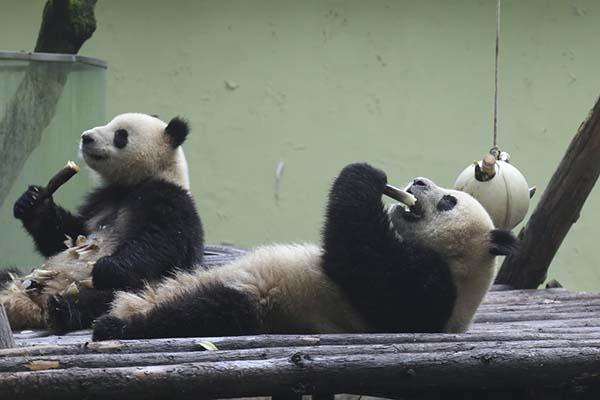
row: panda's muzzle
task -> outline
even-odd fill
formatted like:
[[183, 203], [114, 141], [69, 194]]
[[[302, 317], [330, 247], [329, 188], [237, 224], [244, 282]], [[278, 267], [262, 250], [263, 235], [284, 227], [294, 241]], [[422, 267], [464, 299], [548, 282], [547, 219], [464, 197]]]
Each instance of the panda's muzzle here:
[[413, 183], [407, 188], [406, 192], [414, 196], [417, 200], [414, 205], [404, 208], [402, 212], [402, 216], [405, 220], [410, 222], [414, 222], [420, 219], [424, 216], [424, 209], [422, 206], [422, 201], [419, 201], [419, 194], [429, 189], [429, 185], [427, 180], [418, 178], [413, 181]]
[[104, 155], [94, 154], [88, 152], [84, 154], [88, 156], [91, 158], [96, 161], [102, 161], [108, 159], [108, 156]]
[[109, 158], [108, 154], [95, 150], [92, 146], [88, 145], [85, 145], [82, 139], [81, 147], [81, 151], [84, 158], [89, 158], [95, 161], [103, 161]]
[[80, 145], [80, 149], [84, 157], [87, 157], [95, 161], [102, 161], [108, 159], [108, 154], [102, 151], [99, 151], [96, 147], [96, 141], [92, 134], [88, 131], [89, 132], [84, 132], [81, 136]]
[[402, 212], [402, 216], [405, 220], [410, 222], [414, 222], [420, 219], [424, 216], [424, 213], [422, 207], [421, 208], [420, 203], [417, 203], [413, 206], [408, 208], [404, 208]]
[[403, 219], [410, 221], [415, 221], [419, 219], [423, 216], [423, 210], [421, 205], [417, 198], [411, 190], [412, 186], [405, 191], [388, 184], [384, 190], [384, 194], [396, 200], [401, 203], [398, 208], [402, 214]]

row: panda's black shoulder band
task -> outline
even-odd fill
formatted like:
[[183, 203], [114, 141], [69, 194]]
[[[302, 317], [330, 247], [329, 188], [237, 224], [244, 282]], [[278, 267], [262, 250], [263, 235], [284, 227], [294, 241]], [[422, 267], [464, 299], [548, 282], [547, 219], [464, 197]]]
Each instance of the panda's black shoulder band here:
[[170, 120], [165, 130], [165, 132], [169, 137], [170, 142], [173, 147], [176, 148], [182, 144], [185, 140], [189, 132], [189, 125], [188, 121], [178, 116]]

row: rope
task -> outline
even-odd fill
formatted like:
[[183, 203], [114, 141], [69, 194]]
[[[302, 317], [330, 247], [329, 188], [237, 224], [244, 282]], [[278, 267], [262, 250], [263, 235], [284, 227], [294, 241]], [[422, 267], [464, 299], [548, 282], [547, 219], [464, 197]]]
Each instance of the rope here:
[[493, 129], [493, 147], [497, 149], [497, 125], [498, 103], [498, 83], [499, 61], [499, 45], [500, 23], [500, 12], [501, 0], [497, 0], [496, 31], [495, 64], [495, 78], [494, 101]]

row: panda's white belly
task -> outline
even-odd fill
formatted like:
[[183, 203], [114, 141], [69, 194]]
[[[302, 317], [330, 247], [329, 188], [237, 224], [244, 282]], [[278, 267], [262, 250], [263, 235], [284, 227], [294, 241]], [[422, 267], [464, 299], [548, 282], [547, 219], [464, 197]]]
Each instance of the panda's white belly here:
[[449, 319], [444, 328], [444, 332], [451, 333], [461, 333], [467, 331], [472, 321], [474, 315], [482, 300], [492, 283], [495, 271], [495, 260], [491, 256], [487, 261], [473, 262], [467, 263], [466, 269], [462, 265], [460, 269], [451, 265], [451, 270], [455, 283], [457, 292], [454, 306]]
[[[271, 333], [315, 333], [358, 332], [365, 331], [366, 325], [349, 304], [340, 290], [330, 281], [321, 268], [321, 260], [322, 250], [316, 245], [305, 244], [301, 245], [277, 245], [261, 247], [225, 269], [218, 269], [215, 274], [223, 274], [222, 282], [234, 282], [231, 286], [250, 294], [258, 300], [265, 325], [264, 330]], [[230, 274], [235, 275], [234, 279], [228, 280]]]

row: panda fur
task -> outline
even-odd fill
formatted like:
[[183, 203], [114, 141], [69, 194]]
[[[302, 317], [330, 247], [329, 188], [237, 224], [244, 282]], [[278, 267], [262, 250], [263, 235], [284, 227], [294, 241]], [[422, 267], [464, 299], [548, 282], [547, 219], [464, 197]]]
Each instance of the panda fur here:
[[385, 209], [382, 200], [387, 178], [383, 172], [366, 164], [352, 164], [343, 169], [331, 188], [321, 246], [310, 244], [276, 245], [261, 247], [227, 265], [211, 270], [180, 273], [157, 286], [138, 293], [118, 293], [109, 313], [95, 322], [93, 340], [262, 334], [385, 332], [462, 332], [467, 329], [476, 310], [492, 281], [496, 255], [509, 253], [517, 241], [509, 231], [495, 230], [492, 221], [481, 205], [466, 193], [440, 188], [425, 178], [416, 179], [409, 190], [417, 199], [417, 206], [408, 210], [398, 204]]
[[[187, 163], [181, 146], [190, 131], [187, 122], [179, 117], [173, 118], [168, 124], [153, 116], [136, 113], [128, 113], [117, 116], [105, 126], [98, 127], [82, 132], [80, 144], [81, 155], [98, 179], [100, 185], [87, 196], [77, 213], [73, 214], [54, 203], [43, 187], [31, 186], [14, 204], [14, 213], [34, 240], [37, 250], [48, 259], [38, 272], [52, 271], [42, 287], [20, 290], [15, 281], [0, 292], [0, 302], [5, 305], [11, 326], [15, 329], [50, 327], [58, 332], [89, 327], [93, 319], [106, 312], [116, 289], [129, 290], [142, 288], [145, 281], [154, 281], [178, 269], [188, 269], [200, 262], [203, 254], [203, 228], [189, 191]], [[78, 287], [74, 294], [65, 293], [71, 284], [83, 282], [91, 277], [91, 285]]]

